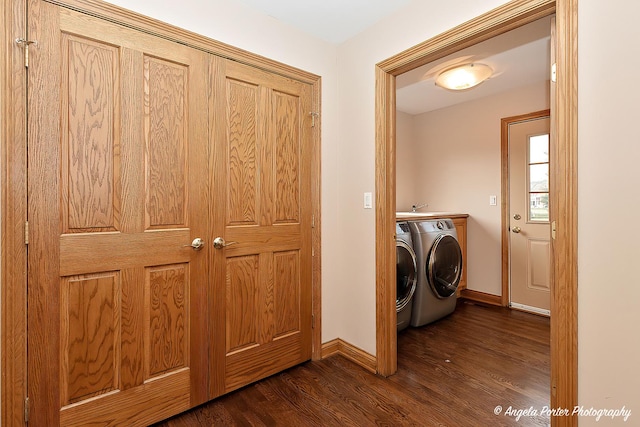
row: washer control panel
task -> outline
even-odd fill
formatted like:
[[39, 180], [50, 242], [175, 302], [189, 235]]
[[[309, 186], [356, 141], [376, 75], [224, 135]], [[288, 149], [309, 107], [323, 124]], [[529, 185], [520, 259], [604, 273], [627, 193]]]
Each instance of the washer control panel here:
[[416, 224], [421, 233], [439, 232], [444, 231], [451, 230], [455, 230], [455, 227], [451, 219], [441, 219], [439, 220], [413, 221], [412, 222]]

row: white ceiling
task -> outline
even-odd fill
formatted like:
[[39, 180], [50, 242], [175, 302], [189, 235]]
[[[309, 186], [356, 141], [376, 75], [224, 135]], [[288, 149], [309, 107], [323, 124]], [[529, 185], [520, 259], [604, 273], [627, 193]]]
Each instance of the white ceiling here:
[[410, 2], [410, 0], [318, 0], [314, 1], [306, 0], [240, 0], [241, 2], [274, 18], [307, 33], [329, 42], [339, 44], [359, 33]]
[[[547, 81], [550, 75], [550, 17], [547, 17], [465, 49], [399, 76], [396, 80], [396, 102], [398, 110], [414, 115], [470, 101], [517, 88]], [[483, 63], [491, 67], [495, 73], [490, 79], [473, 88], [462, 91], [452, 91], [435, 86], [435, 78], [439, 72], [457, 65], [470, 62]]]
[[[550, 72], [550, 18], [547, 17], [456, 53], [399, 76], [396, 81], [397, 87], [396, 105], [398, 110], [411, 114], [418, 114], [477, 99], [520, 87], [548, 81]], [[386, 16], [390, 15], [412, 0], [324, 0], [312, 2], [308, 0], [238, 0], [250, 7], [311, 35], [332, 43], [339, 44], [363, 31]], [[435, 86], [435, 76], [441, 71], [456, 65], [469, 62], [481, 62], [490, 66], [495, 73], [490, 79], [472, 89], [456, 92]]]

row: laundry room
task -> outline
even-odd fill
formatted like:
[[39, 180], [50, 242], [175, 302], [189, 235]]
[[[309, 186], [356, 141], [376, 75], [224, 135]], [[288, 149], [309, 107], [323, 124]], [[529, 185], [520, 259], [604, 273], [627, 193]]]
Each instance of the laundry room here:
[[[550, 37], [551, 19], [546, 17], [398, 76], [396, 83], [396, 209], [400, 218], [409, 218], [413, 215], [443, 212], [466, 216], [466, 286], [468, 296], [499, 304], [503, 293], [502, 230], [503, 174], [501, 139], [501, 119], [548, 109], [550, 104]], [[480, 64], [489, 66], [491, 74], [487, 80], [474, 87], [458, 91], [444, 88], [434, 82], [441, 73], [462, 64]]]

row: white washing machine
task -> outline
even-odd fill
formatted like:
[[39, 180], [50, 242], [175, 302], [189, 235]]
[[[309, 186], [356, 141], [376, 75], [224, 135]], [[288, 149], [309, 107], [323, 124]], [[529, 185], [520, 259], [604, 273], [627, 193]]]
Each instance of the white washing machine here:
[[416, 255], [413, 249], [412, 238], [408, 223], [406, 222], [396, 222], [396, 229], [396, 299], [397, 321], [397, 330], [400, 331], [409, 326], [411, 319], [412, 305], [413, 299], [417, 284], [417, 262]]
[[412, 236], [413, 247], [416, 254], [418, 278], [416, 290], [412, 305], [411, 326], [421, 326], [438, 320], [450, 314], [455, 310], [457, 298], [456, 291], [461, 278], [462, 268], [462, 254], [455, 227], [451, 219], [440, 219], [437, 220], [410, 221], [409, 226]]

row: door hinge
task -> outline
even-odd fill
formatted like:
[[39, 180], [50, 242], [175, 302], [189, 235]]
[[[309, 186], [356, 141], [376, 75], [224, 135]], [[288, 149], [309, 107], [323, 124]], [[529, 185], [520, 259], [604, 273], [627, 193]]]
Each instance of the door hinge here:
[[309, 114], [311, 115], [312, 119], [312, 127], [315, 127], [315, 122], [317, 116], [318, 119], [320, 114], [317, 112], [310, 112]]
[[24, 419], [25, 423], [28, 423], [29, 422], [30, 410], [30, 402], [29, 397], [27, 397], [25, 398], [24, 407]]
[[312, 219], [311, 224], [312, 228], [315, 228], [315, 215], [312, 215]]
[[315, 315], [312, 314], [311, 317], [311, 328], [314, 329], [315, 329]]
[[29, 243], [29, 224], [27, 220], [24, 225], [24, 241], [25, 245], [28, 245]]
[[557, 75], [556, 71], [557, 67], [555, 62], [551, 67], [551, 81], [555, 83], [557, 80]]
[[554, 241], [556, 238], [556, 221], [553, 221], [551, 224], [551, 236]]
[[25, 38], [17, 38], [16, 37], [15, 42], [18, 46], [23, 47], [24, 51], [24, 62], [25, 68], [29, 68], [29, 46], [33, 44], [37, 46], [38, 42], [34, 40], [34, 41], [23, 39]]

